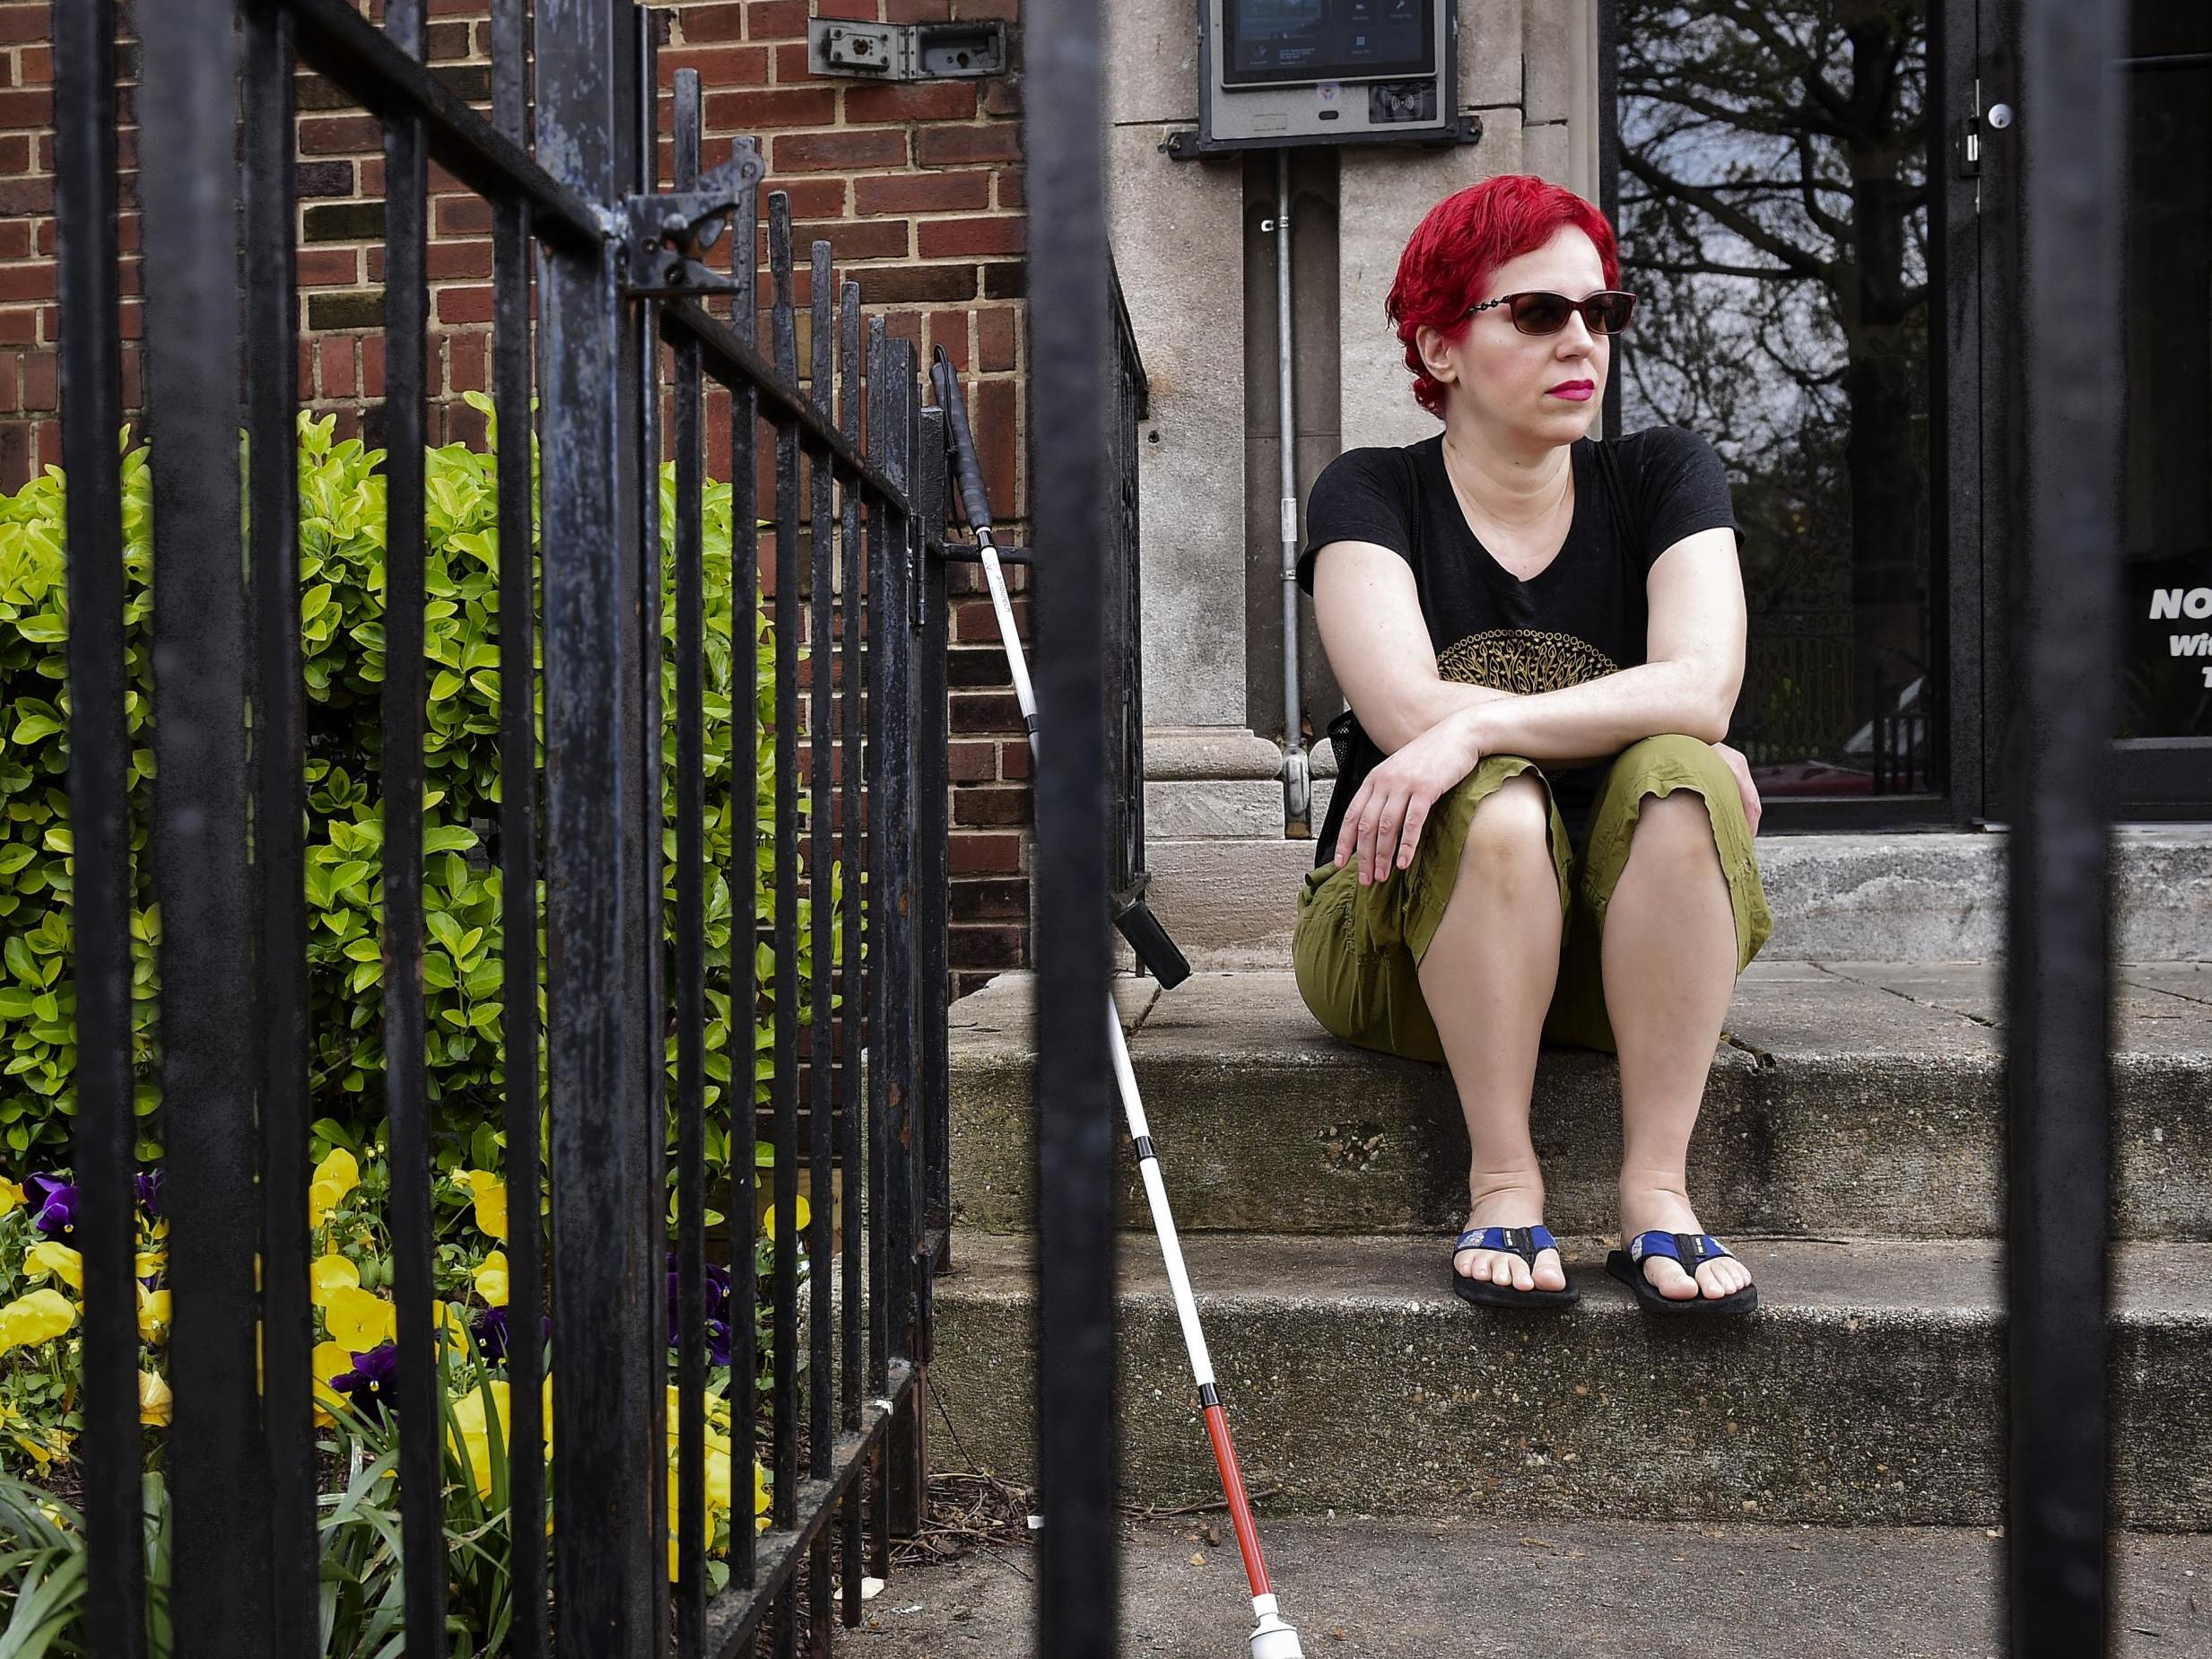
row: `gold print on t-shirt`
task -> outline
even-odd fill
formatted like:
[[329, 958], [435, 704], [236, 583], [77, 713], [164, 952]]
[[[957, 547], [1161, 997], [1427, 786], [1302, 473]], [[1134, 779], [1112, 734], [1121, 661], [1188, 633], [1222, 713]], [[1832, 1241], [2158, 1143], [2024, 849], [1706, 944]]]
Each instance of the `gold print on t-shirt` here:
[[1553, 632], [1510, 629], [1487, 631], [1463, 637], [1438, 656], [1439, 678], [1457, 683], [1479, 685], [1520, 694], [1534, 694], [1593, 680], [1619, 670], [1605, 653], [1574, 635]]

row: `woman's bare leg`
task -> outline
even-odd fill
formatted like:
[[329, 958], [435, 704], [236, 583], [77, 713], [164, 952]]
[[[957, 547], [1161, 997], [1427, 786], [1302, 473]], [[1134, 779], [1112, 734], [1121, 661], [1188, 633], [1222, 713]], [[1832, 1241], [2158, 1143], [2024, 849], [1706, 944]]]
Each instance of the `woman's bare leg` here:
[[[1644, 799], [1632, 837], [1630, 856], [1606, 912], [1601, 946], [1604, 991], [1618, 1054], [1623, 1097], [1624, 1150], [1617, 1195], [1624, 1238], [1650, 1229], [1703, 1232], [1687, 1195], [1686, 1153], [1736, 978], [1737, 942], [1729, 897], [1704, 799], [1692, 790]], [[1643, 1262], [1646, 1277], [1662, 1294], [1678, 1299], [1723, 1297], [1752, 1282], [1750, 1272], [1734, 1257], [1709, 1261], [1693, 1277], [1670, 1258], [1651, 1256]]]
[[[1559, 965], [1562, 923], [1556, 871], [1547, 838], [1548, 802], [1541, 781], [1524, 773], [1480, 802], [1472, 816], [1453, 894], [1416, 971], [1463, 1107], [1471, 1145], [1468, 1227], [1531, 1227], [1543, 1219], [1544, 1184], [1529, 1135], [1529, 1108], [1541, 1026], [1553, 995]], [[1538, 1253], [1535, 1265], [1508, 1252], [1468, 1249], [1455, 1255], [1454, 1269], [1472, 1278], [1522, 1288], [1563, 1289], [1566, 1279], [1555, 1249]]]

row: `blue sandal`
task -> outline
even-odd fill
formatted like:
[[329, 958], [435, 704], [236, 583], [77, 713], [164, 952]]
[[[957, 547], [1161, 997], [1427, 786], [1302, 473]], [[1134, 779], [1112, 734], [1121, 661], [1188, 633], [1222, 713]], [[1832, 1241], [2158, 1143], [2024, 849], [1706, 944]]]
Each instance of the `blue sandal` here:
[[1722, 1298], [1706, 1296], [1701, 1288], [1695, 1297], [1676, 1299], [1667, 1297], [1650, 1282], [1642, 1265], [1646, 1257], [1655, 1255], [1672, 1257], [1694, 1279], [1695, 1267], [1703, 1262], [1734, 1255], [1709, 1234], [1650, 1230], [1635, 1236], [1626, 1249], [1612, 1250], [1607, 1262], [1607, 1272], [1629, 1286], [1645, 1309], [1662, 1314], [1733, 1314], [1751, 1312], [1757, 1306], [1757, 1286], [1752, 1283]]
[[1534, 1288], [1525, 1290], [1462, 1275], [1451, 1262], [1460, 1250], [1472, 1248], [1507, 1252], [1520, 1256], [1533, 1267], [1542, 1250], [1557, 1248], [1554, 1237], [1541, 1224], [1529, 1227], [1476, 1227], [1460, 1234], [1447, 1262], [1455, 1293], [1472, 1304], [1496, 1306], [1531, 1306], [1552, 1307], [1571, 1305], [1579, 1300], [1579, 1292], [1570, 1281], [1564, 1288], [1556, 1290]]

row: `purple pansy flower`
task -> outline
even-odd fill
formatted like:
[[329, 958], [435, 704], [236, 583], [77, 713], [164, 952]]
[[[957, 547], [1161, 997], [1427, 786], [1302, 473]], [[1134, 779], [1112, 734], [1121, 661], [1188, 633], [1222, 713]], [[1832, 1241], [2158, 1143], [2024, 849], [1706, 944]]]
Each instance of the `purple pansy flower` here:
[[43, 1193], [34, 1221], [37, 1229], [49, 1237], [65, 1242], [73, 1238], [76, 1230], [79, 1188], [55, 1176], [33, 1175], [31, 1179]]
[[[487, 1360], [496, 1362], [506, 1358], [509, 1340], [509, 1308], [504, 1305], [484, 1308], [478, 1314], [475, 1327], [479, 1347]], [[550, 1337], [551, 1317], [541, 1315], [542, 1340]]]
[[334, 1375], [331, 1386], [337, 1392], [349, 1395], [356, 1410], [373, 1420], [380, 1420], [393, 1397], [396, 1371], [396, 1344], [388, 1340], [366, 1352], [352, 1352], [354, 1369]]
[[159, 1167], [151, 1172], [139, 1174], [133, 1178], [135, 1198], [149, 1218], [158, 1219], [162, 1216], [162, 1188], [165, 1172]]
[[[710, 1363], [722, 1366], [729, 1364], [731, 1333], [728, 1321], [731, 1282], [727, 1270], [710, 1262], [705, 1264], [702, 1289], [702, 1310]], [[680, 1305], [680, 1279], [676, 1253], [669, 1253], [666, 1277], [667, 1309], [670, 1348], [679, 1347], [681, 1323]]]

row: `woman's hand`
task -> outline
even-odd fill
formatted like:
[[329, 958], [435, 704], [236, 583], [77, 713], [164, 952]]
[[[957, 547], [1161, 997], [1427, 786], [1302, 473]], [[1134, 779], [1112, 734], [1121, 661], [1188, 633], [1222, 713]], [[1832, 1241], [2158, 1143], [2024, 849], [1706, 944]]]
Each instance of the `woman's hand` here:
[[1737, 776], [1746, 816], [1752, 834], [1756, 834], [1762, 809], [1759, 795], [1751, 776], [1746, 759], [1740, 752], [1725, 744], [1712, 746]]
[[1465, 709], [1446, 717], [1372, 767], [1346, 807], [1334, 857], [1337, 868], [1355, 860], [1362, 886], [1387, 878], [1393, 869], [1409, 866], [1433, 801], [1473, 772], [1482, 755], [1472, 709]]

